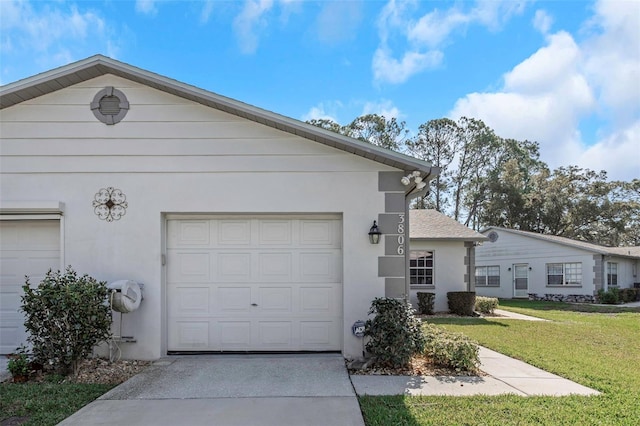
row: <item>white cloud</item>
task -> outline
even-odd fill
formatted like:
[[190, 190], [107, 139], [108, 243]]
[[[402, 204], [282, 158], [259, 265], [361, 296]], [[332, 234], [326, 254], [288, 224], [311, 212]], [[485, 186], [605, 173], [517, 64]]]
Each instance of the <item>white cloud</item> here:
[[470, 22], [471, 16], [464, 13], [454, 7], [445, 12], [435, 10], [425, 15], [414, 24], [410, 24], [408, 35], [408, 40], [434, 48], [440, 46], [449, 36], [454, 30]]
[[384, 99], [376, 102], [367, 102], [365, 103], [362, 111], [362, 115], [372, 114], [376, 114], [384, 117], [388, 119], [394, 118], [398, 119], [402, 117], [399, 109], [394, 105], [392, 101]]
[[135, 6], [135, 10], [143, 14], [150, 15], [154, 16], [157, 12], [157, 9], [155, 4], [155, 0], [136, 0]]
[[586, 41], [583, 47], [584, 51], [586, 74], [597, 88], [599, 102], [611, 110], [606, 112], [611, 120], [620, 125], [624, 126], [636, 120], [640, 114], [640, 38], [637, 33], [640, 26], [640, 2], [615, 2], [601, 1], [596, 4], [596, 14], [591, 23], [594, 35]]
[[547, 37], [547, 46], [540, 49], [504, 76], [506, 90], [521, 93], [535, 94], [560, 89], [570, 76], [579, 74], [581, 51], [571, 36], [565, 32], [560, 32]]
[[415, 74], [426, 69], [437, 67], [441, 63], [443, 54], [439, 51], [430, 51], [423, 53], [412, 51], [405, 52], [401, 60], [392, 57], [388, 48], [378, 48], [374, 54], [372, 63], [375, 81], [384, 81], [392, 83], [401, 83], [405, 81]]
[[34, 49], [42, 51], [47, 49], [61, 40], [84, 40], [89, 36], [104, 35], [105, 25], [103, 19], [91, 11], [80, 13], [75, 5], [71, 6], [69, 10], [47, 7], [40, 11], [35, 10], [29, 2], [0, 1], [0, 14], [4, 17], [0, 21], [4, 39], [8, 46], [13, 47]]
[[548, 34], [551, 27], [553, 23], [553, 17], [549, 15], [546, 11], [542, 10], [537, 10], [534, 17], [533, 24], [534, 28], [535, 28], [543, 34]]
[[532, 0], [477, 0], [476, 5], [470, 13], [471, 19], [481, 24], [494, 31], [499, 30], [510, 18], [523, 12], [527, 3]]
[[[378, 17], [378, 32], [380, 43], [374, 54], [372, 65], [375, 81], [396, 84], [407, 81], [410, 77], [427, 69], [438, 67], [443, 60], [443, 50], [446, 44], [451, 43], [452, 34], [458, 31], [463, 32], [470, 24], [479, 24], [495, 31], [501, 28], [513, 15], [522, 13], [526, 1], [501, 0], [478, 0], [473, 8], [464, 11], [465, 2], [458, 3], [445, 10], [434, 9], [416, 19], [412, 15], [416, 1], [400, 2], [389, 0]], [[395, 43], [402, 53], [396, 53], [390, 46], [398, 39], [402, 41]], [[402, 56], [401, 60], [395, 59]]]
[[243, 9], [234, 21], [234, 29], [240, 45], [241, 51], [246, 54], [250, 54], [256, 51], [258, 44], [258, 37], [257, 32], [267, 24], [263, 16], [266, 13], [273, 7], [273, 0], [247, 0], [244, 5]]
[[[601, 2], [596, 5], [596, 12], [588, 28], [592, 31], [582, 43], [577, 43], [571, 35], [562, 31], [546, 36], [546, 45], [504, 75], [504, 85], [498, 92], [472, 93], [457, 101], [450, 115], [454, 118], [467, 116], [481, 119], [503, 137], [533, 140], [540, 143], [542, 159], [552, 167], [573, 164], [595, 170], [606, 170], [611, 178], [629, 180], [640, 176], [640, 41], [637, 36], [637, 30], [640, 26], [640, 2]], [[590, 146], [585, 144], [579, 130], [582, 123], [592, 125], [599, 122], [598, 140]], [[549, 29], [550, 17], [538, 13], [532, 24], [543, 32]]]
[[640, 119], [624, 129], [621, 129], [601, 140], [596, 144], [588, 148], [581, 153], [578, 158], [577, 163], [583, 166], [597, 171], [606, 170], [610, 179], [619, 180], [630, 180], [634, 178], [640, 178], [640, 148], [639, 144], [640, 138]]
[[377, 24], [379, 36], [382, 43], [386, 44], [394, 33], [398, 31], [402, 33], [406, 32], [408, 18], [407, 17], [408, 12], [413, 8], [415, 1], [403, 1], [397, 2], [394, 0], [389, 0], [387, 4], [382, 9], [377, 20]]
[[[120, 41], [114, 38], [117, 34], [101, 15], [90, 8], [83, 8], [83, 4], [69, 6], [63, 3], [44, 4], [25, 1], [0, 1], [0, 31], [1, 35], [0, 50], [2, 57], [2, 79], [8, 78], [10, 81], [27, 76], [15, 74], [18, 72], [31, 74], [67, 63], [100, 52], [115, 56], [119, 50]], [[37, 68], [24, 67], [24, 64], [36, 64]], [[21, 64], [19, 72], [15, 64]]]
[[308, 121], [314, 119], [327, 119], [338, 123], [338, 115], [337, 111], [343, 107], [343, 104], [339, 101], [329, 101], [327, 102], [322, 102], [317, 105], [310, 108], [308, 112], [304, 114], [301, 118], [302, 121]]
[[212, 0], [205, 0], [200, 15], [200, 21], [203, 25], [204, 24], [208, 22], [214, 7], [214, 1]]

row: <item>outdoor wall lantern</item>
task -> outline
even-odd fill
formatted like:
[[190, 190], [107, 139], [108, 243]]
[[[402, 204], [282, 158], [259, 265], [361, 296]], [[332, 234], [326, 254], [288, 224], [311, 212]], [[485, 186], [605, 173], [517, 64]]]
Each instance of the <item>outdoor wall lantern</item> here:
[[372, 244], [379, 244], [381, 233], [379, 229], [375, 220], [374, 219], [373, 224], [368, 233], [370, 242]]

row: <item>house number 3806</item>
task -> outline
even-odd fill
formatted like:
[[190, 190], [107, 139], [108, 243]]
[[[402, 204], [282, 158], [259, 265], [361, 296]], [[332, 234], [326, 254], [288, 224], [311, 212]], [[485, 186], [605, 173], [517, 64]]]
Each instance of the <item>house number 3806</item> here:
[[397, 240], [398, 244], [397, 251], [398, 255], [404, 255], [405, 249], [404, 245], [405, 241], [405, 215], [403, 214], [399, 214], [399, 220], [397, 228], [398, 236]]

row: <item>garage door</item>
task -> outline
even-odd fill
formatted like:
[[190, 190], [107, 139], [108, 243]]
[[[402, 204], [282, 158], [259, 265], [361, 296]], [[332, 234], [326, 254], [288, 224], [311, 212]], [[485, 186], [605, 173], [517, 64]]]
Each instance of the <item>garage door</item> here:
[[314, 216], [300, 217], [235, 217], [188, 219], [168, 219], [167, 246], [168, 351], [341, 351], [342, 333], [342, 278], [341, 217]]
[[26, 342], [26, 333], [24, 329], [24, 318], [19, 309], [21, 303], [22, 287], [25, 282], [25, 275], [29, 276], [32, 285], [36, 285], [42, 280], [49, 269], [59, 270], [60, 246], [60, 225], [58, 220], [26, 220], [22, 221], [0, 220], [0, 353], [4, 354], [13, 352], [19, 345]]

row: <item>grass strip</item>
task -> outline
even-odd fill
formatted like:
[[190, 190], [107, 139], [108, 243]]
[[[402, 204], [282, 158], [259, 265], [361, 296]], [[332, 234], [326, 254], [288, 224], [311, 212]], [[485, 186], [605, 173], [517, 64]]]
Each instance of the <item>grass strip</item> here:
[[53, 383], [41, 382], [43, 383], [26, 383], [22, 384], [4, 383], [0, 384], [0, 423], [12, 417], [24, 417], [28, 420], [20, 425], [27, 426], [48, 426], [57, 424], [84, 406], [114, 387], [113, 385], [95, 384]]

